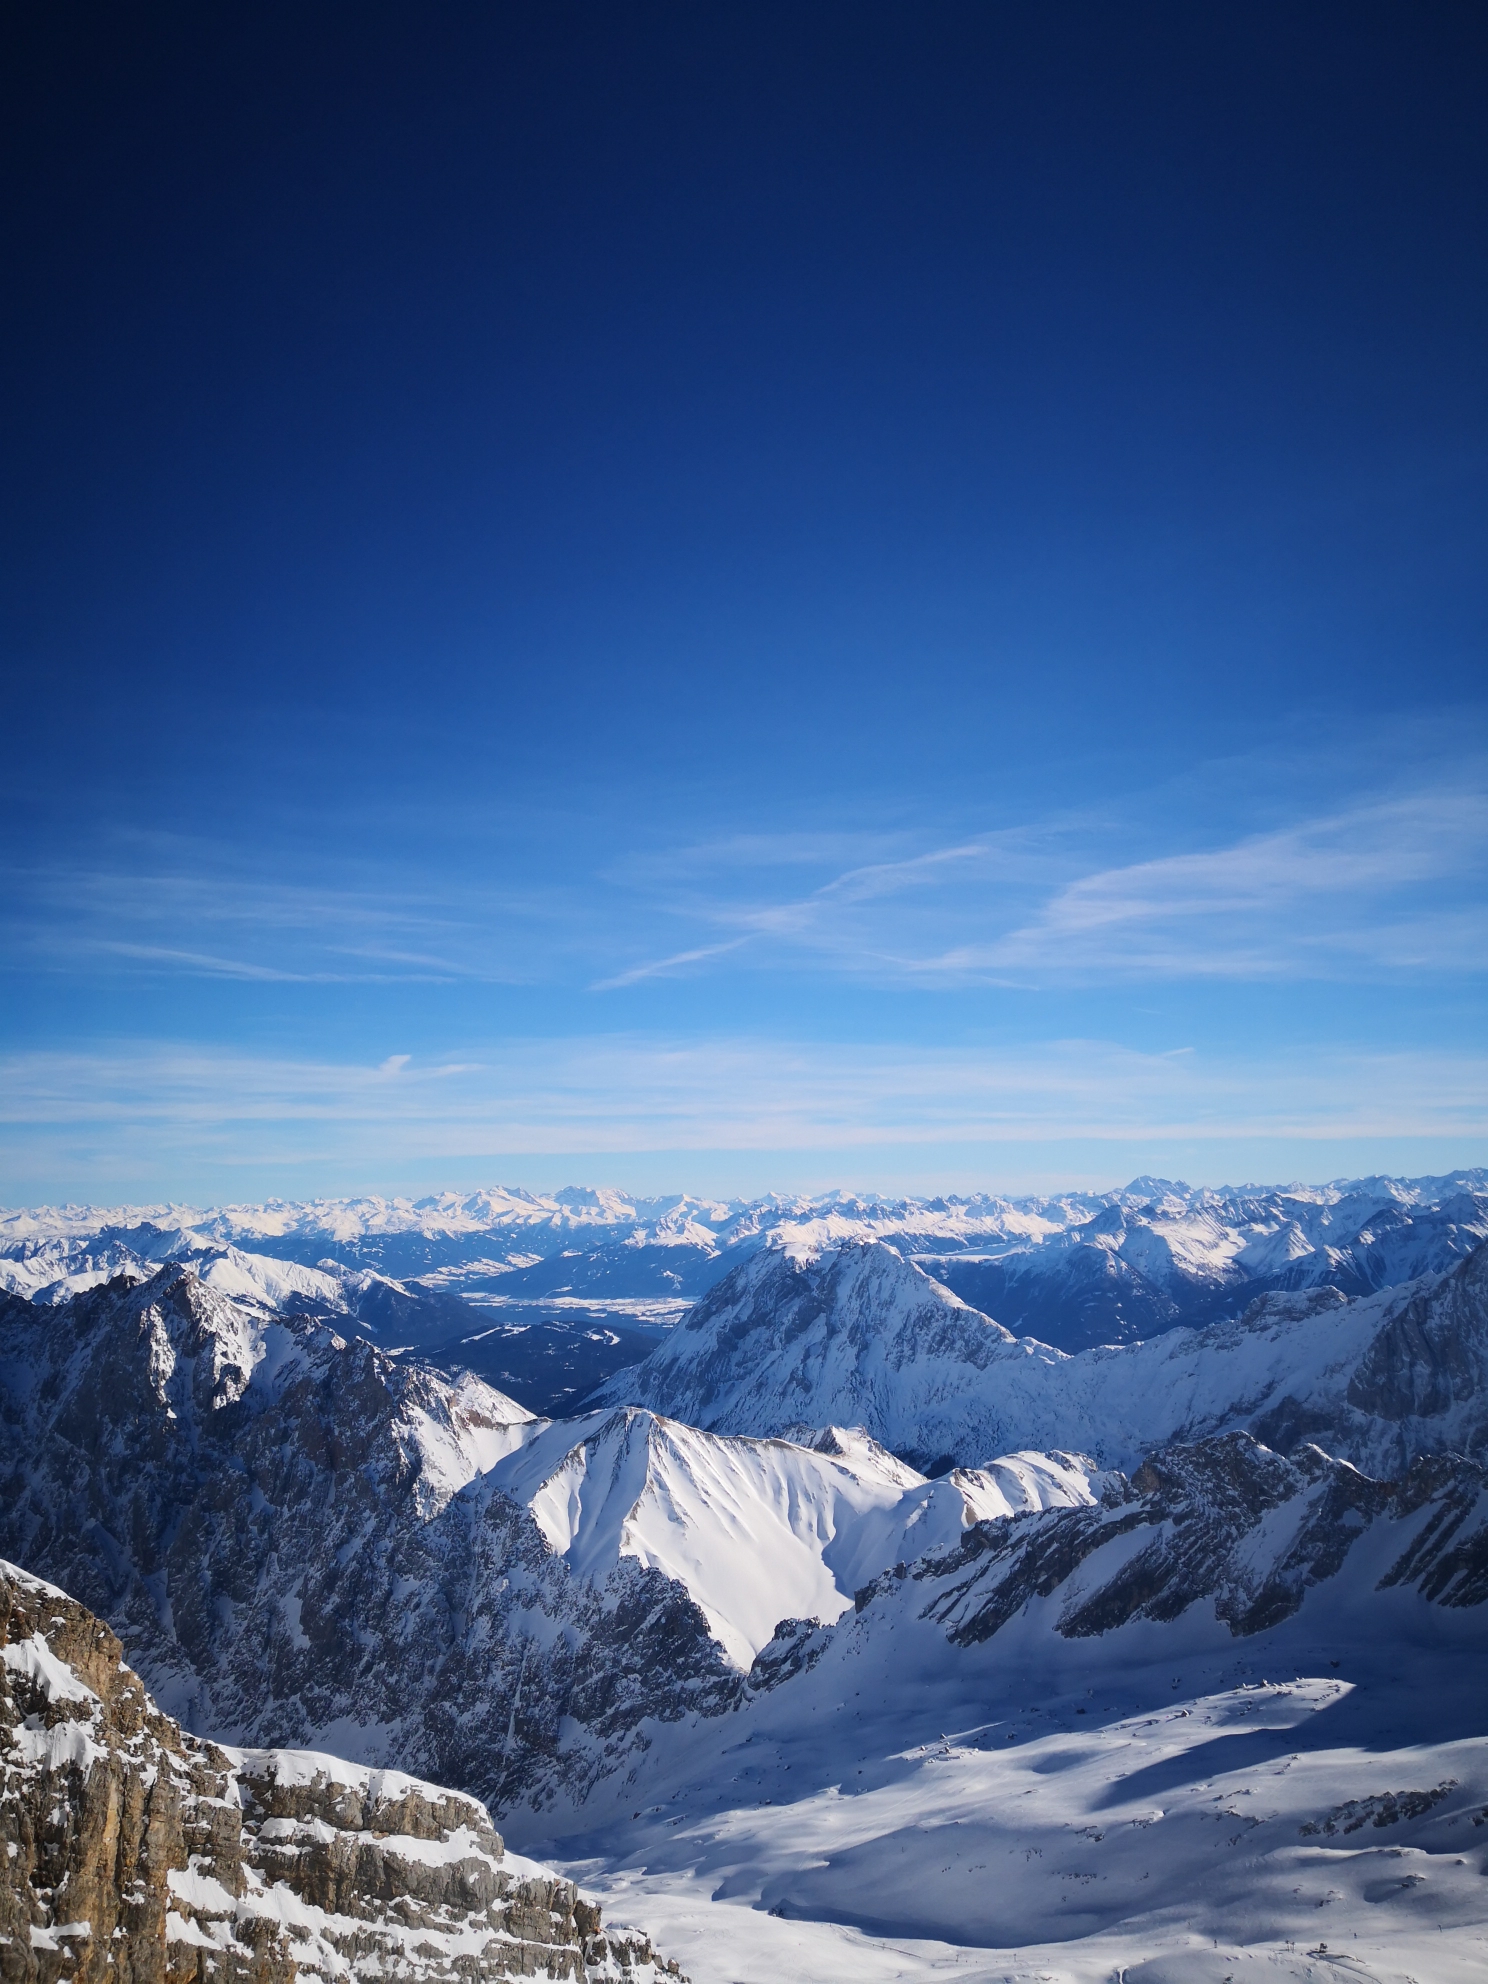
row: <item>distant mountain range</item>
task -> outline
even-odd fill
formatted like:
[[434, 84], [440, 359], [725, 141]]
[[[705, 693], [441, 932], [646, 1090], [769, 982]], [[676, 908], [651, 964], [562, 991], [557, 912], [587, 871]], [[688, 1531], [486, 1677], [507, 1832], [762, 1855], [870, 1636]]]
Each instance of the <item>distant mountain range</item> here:
[[849, 1240], [882, 1240], [1003, 1327], [1065, 1351], [1137, 1340], [1242, 1313], [1259, 1293], [1325, 1288], [1356, 1296], [1445, 1269], [1488, 1236], [1488, 1171], [1469, 1170], [1429, 1179], [1370, 1178], [1317, 1186], [1199, 1189], [1147, 1177], [1111, 1194], [913, 1199], [777, 1196], [725, 1203], [683, 1196], [643, 1201], [612, 1191], [578, 1188], [549, 1195], [502, 1189], [426, 1198], [288, 1201], [206, 1210], [184, 1206], [43, 1208], [0, 1213], [0, 1289], [55, 1303], [124, 1271], [142, 1278], [166, 1260], [190, 1262], [202, 1278], [237, 1299], [282, 1313], [316, 1314], [478, 1372], [537, 1411], [569, 1411], [614, 1371], [641, 1360], [690, 1304], [764, 1247], [814, 1253]]
[[[858, 1978], [875, 1937], [892, 1975], [930, 1979], [969, 1945], [1043, 1952], [972, 1975], [1061, 1975], [1051, 1951], [1079, 1946], [1075, 1975], [1237, 1976], [1235, 1952], [1299, 1980], [1347, 1923], [1361, 1976], [1470, 1974], [1485, 1917], [1479, 1863], [1488, 1820], [1488, 1259], [1481, 1174], [1270, 1195], [1171, 1193], [1149, 1180], [1099, 1201], [757, 1202], [748, 1208], [644, 1207], [603, 1194], [188, 1212], [50, 1211], [7, 1216], [0, 1322], [0, 1554], [104, 1619], [165, 1714], [237, 1752], [211, 1758], [182, 1738], [208, 1810], [238, 1802], [242, 1891], [178, 1853], [191, 1937], [269, 1909], [279, 1843], [342, 1855], [346, 1796], [373, 1800], [369, 1771], [406, 1771], [488, 1801], [513, 1839], [573, 1872], [708, 1978]], [[1067, 1286], [1070, 1263], [1097, 1255], [1187, 1305], [1146, 1336], [1070, 1349], [1008, 1328], [948, 1286], [965, 1269]], [[17, 1746], [46, 1766], [33, 1785], [0, 1747], [0, 1838], [19, 1797], [16, 1867], [79, 1785], [55, 1775], [88, 1710], [36, 1633], [96, 1631], [61, 1600], [23, 1644], [0, 1642]], [[560, 1411], [539, 1412], [485, 1381], [462, 1353], [493, 1341], [571, 1357]], [[558, 1292], [671, 1245], [708, 1263], [699, 1297]], [[497, 1848], [454, 1834], [472, 1934], [521, 1933]], [[391, 1936], [386, 1846], [373, 1839], [326, 1948]], [[265, 1825], [262, 1752], [312, 1749], [324, 1784]], [[77, 1926], [58, 1900], [30, 1900], [4, 1864], [0, 1902], [57, 1942]], [[611, 1361], [587, 1407], [572, 1409], [583, 1330], [605, 1337]], [[548, 1974], [590, 1975], [572, 1895]], [[508, 1300], [502, 1281], [541, 1265], [570, 1282]], [[41, 1617], [36, 1587], [8, 1570], [17, 1617]]]

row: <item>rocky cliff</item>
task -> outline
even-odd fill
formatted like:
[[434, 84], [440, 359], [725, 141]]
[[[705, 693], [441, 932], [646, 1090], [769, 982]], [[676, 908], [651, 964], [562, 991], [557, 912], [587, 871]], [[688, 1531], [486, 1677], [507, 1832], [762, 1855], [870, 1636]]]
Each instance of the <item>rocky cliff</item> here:
[[0, 1979], [9, 1984], [118, 1980], [118, 1984], [284, 1984], [302, 1974], [326, 1979], [376, 1975], [421, 1980], [539, 1977], [583, 1984], [654, 1984], [678, 1975], [635, 1930], [603, 1930], [599, 1909], [565, 1880], [507, 1854], [478, 1802], [392, 1771], [369, 1771], [309, 1752], [224, 1750], [188, 1735], [153, 1703], [110, 1629], [59, 1590], [0, 1561]]
[[1305, 1443], [1285, 1458], [1239, 1432], [1163, 1451], [1145, 1461], [1128, 1482], [1112, 1481], [1099, 1505], [1042, 1512], [972, 1527], [956, 1546], [880, 1577], [857, 1594], [859, 1615], [899, 1588], [920, 1593], [920, 1616], [940, 1623], [956, 1646], [983, 1643], [1035, 1609], [1042, 1623], [1067, 1639], [1095, 1638], [1133, 1623], [1169, 1624], [1198, 1606], [1239, 1638], [1267, 1631], [1298, 1612], [1312, 1591], [1351, 1592], [1367, 1606], [1381, 1592], [1413, 1593], [1420, 1607], [1462, 1612], [1488, 1604], [1488, 1470], [1457, 1455], [1420, 1458], [1399, 1479], [1379, 1481]]

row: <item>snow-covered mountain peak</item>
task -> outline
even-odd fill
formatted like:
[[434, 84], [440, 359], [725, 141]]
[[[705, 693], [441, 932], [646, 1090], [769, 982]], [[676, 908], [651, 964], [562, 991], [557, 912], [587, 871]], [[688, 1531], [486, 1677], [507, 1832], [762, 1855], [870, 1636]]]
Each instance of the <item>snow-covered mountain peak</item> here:
[[952, 1303], [929, 1277], [885, 1246], [858, 1242], [799, 1263], [778, 1250], [760, 1254], [726, 1277], [640, 1365], [616, 1375], [602, 1390], [606, 1403], [639, 1403], [714, 1431], [763, 1436], [820, 1424], [862, 1425], [873, 1439], [932, 1475], [1012, 1449], [1086, 1451], [1106, 1465], [1128, 1467], [1157, 1446], [1242, 1426], [1285, 1450], [1309, 1435], [1363, 1464], [1392, 1473], [1421, 1451], [1488, 1452], [1488, 1246], [1414, 1282], [1350, 1300], [1333, 1287], [1270, 1292], [1237, 1319], [1068, 1356], [1030, 1338], [1017, 1339], [966, 1305]]
[[769, 1435], [799, 1422], [863, 1424], [889, 1449], [933, 1461], [949, 1447], [925, 1451], [926, 1414], [937, 1404], [951, 1409], [971, 1370], [983, 1372], [994, 1358], [1017, 1352], [1012, 1337], [882, 1241], [855, 1238], [826, 1250], [799, 1253], [780, 1245], [751, 1256], [708, 1293], [634, 1374], [622, 1374], [600, 1391], [600, 1400], [617, 1403], [629, 1398], [714, 1430]]
[[887, 1567], [953, 1541], [969, 1524], [1031, 1510], [1093, 1502], [1092, 1464], [1068, 1455], [1018, 1454], [932, 1482], [857, 1429], [827, 1428], [808, 1442], [719, 1436], [640, 1408], [624, 1407], [537, 1426], [470, 1491], [481, 1498], [496, 1489], [526, 1507], [548, 1544], [576, 1574], [600, 1586], [625, 1558], [657, 1570], [686, 1587], [733, 1666], [745, 1673], [784, 1617], [834, 1621], [850, 1606], [857, 1590]]

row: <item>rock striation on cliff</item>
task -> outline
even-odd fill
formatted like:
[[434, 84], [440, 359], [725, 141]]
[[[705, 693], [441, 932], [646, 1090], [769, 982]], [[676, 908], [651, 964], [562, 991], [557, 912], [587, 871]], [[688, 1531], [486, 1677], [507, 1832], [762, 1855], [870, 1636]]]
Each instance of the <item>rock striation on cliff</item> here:
[[1095, 1639], [1134, 1623], [1170, 1624], [1200, 1607], [1238, 1639], [1270, 1630], [1299, 1612], [1309, 1595], [1330, 1588], [1335, 1612], [1348, 1600], [1380, 1611], [1380, 1593], [1412, 1594], [1417, 1610], [1467, 1611], [1488, 1604], [1488, 1469], [1459, 1455], [1421, 1457], [1398, 1479], [1380, 1481], [1304, 1442], [1285, 1458], [1237, 1431], [1161, 1452], [1145, 1460], [1128, 1482], [1113, 1476], [1099, 1504], [974, 1525], [956, 1545], [880, 1576], [856, 1595], [859, 1616], [904, 1584], [922, 1593], [920, 1616], [941, 1623], [952, 1645], [975, 1646], [1036, 1611], [1041, 1625], [1066, 1639]]
[[600, 1910], [569, 1882], [506, 1852], [482, 1804], [395, 1771], [368, 1770], [311, 1752], [229, 1750], [194, 1738], [156, 1707], [108, 1627], [56, 1587], [0, 1561], [0, 1979], [5, 1984], [102, 1984], [287, 1984], [296, 1977], [475, 1981], [520, 1975], [590, 1984], [657, 1984], [680, 1975], [636, 1930], [602, 1928]]

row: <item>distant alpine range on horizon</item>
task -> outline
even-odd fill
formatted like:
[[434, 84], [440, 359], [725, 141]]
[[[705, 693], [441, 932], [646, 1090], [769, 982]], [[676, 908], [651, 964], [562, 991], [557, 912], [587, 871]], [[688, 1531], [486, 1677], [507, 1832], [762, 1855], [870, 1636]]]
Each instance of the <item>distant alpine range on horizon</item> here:
[[474, 1370], [536, 1412], [568, 1412], [617, 1372], [644, 1359], [693, 1303], [761, 1249], [778, 1248], [802, 1258], [851, 1240], [878, 1240], [1005, 1329], [1066, 1352], [1135, 1341], [1241, 1314], [1259, 1295], [1321, 1288], [1357, 1297], [1448, 1267], [1488, 1236], [1488, 1170], [1478, 1167], [1420, 1179], [1376, 1176], [1311, 1185], [1199, 1187], [1143, 1176], [1112, 1192], [904, 1197], [844, 1192], [723, 1200], [685, 1194], [646, 1198], [595, 1186], [544, 1193], [508, 1186], [414, 1197], [315, 1198], [207, 1208], [178, 1204], [43, 1207], [0, 1211], [0, 1290], [51, 1304], [122, 1274], [140, 1280], [167, 1261], [189, 1262], [209, 1286], [255, 1307], [335, 1318], [389, 1345], [414, 1346], [438, 1363]]

